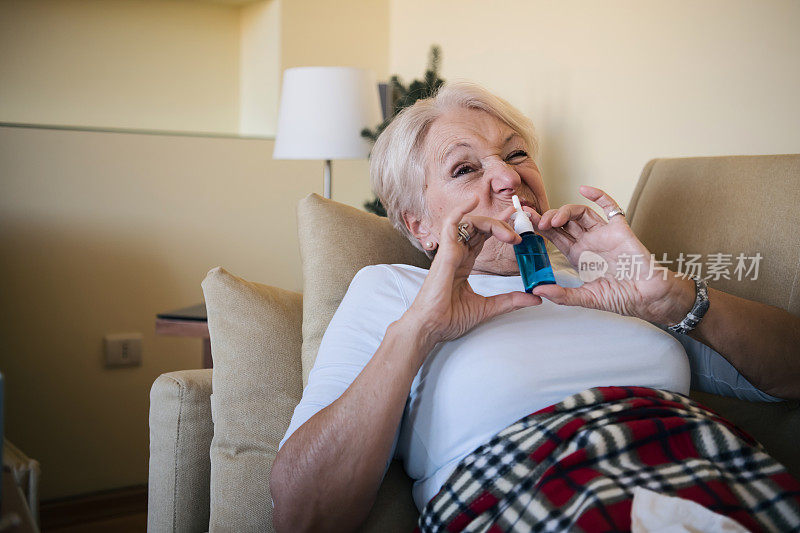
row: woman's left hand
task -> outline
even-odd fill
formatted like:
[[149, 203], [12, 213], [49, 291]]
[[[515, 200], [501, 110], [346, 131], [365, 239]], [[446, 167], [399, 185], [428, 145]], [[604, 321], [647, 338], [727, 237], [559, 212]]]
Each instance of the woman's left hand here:
[[[695, 297], [694, 283], [658, 265], [646, 248], [633, 233], [623, 215], [615, 215], [607, 221], [586, 205], [567, 204], [557, 209], [551, 209], [540, 215], [532, 209], [525, 207], [539, 233], [553, 242], [576, 269], [580, 270], [581, 255], [588, 251], [598, 255], [608, 266], [604, 275], [577, 288], [567, 288], [556, 285], [540, 285], [531, 292], [561, 305], [575, 305], [614, 312], [622, 315], [635, 316], [651, 322], [668, 325], [680, 322], [693, 305]], [[600, 189], [589, 186], [580, 186], [579, 193], [602, 208], [606, 216], [613, 210], [619, 210], [618, 203]], [[597, 260], [596, 256], [588, 255], [589, 259]]]

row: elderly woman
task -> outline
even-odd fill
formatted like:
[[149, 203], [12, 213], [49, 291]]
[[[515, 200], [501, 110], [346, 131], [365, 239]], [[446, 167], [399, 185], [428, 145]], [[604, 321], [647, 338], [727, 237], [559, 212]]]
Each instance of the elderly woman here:
[[[473, 84], [451, 84], [400, 113], [376, 141], [371, 160], [371, 182], [395, 226], [433, 259], [430, 271], [407, 265], [374, 265], [356, 274], [322, 341], [316, 362], [273, 466], [270, 482], [277, 530], [352, 530], [365, 520], [390, 461], [398, 456], [414, 481], [413, 497], [423, 516], [434, 511], [431, 500], [458, 493], [458, 482], [440, 490], [488, 442], [498, 442], [498, 433], [529, 414], [554, 405], [589, 389], [610, 386], [633, 386], [688, 395], [692, 369], [702, 365], [733, 378], [708, 378], [706, 389], [744, 389], [748, 399], [800, 398], [800, 319], [780, 309], [743, 299], [711, 288], [706, 292], [710, 306], [701, 319], [705, 292], [702, 284], [675, 273], [650, 272], [650, 253], [633, 234], [617, 202], [597, 187], [581, 186], [580, 193], [603, 209], [608, 221], [583, 204], [551, 209], [535, 159], [537, 146], [531, 122], [507, 102]], [[517, 194], [539, 233], [548, 239], [557, 283], [523, 291], [513, 246], [522, 240], [510, 225], [513, 195]], [[584, 284], [574, 270], [583, 251], [593, 251], [609, 263], [609, 275]], [[642, 257], [641, 275], [622, 277], [612, 275], [622, 255]], [[460, 237], [458, 225], [466, 223], [468, 234]], [[679, 332], [672, 335], [664, 329], [680, 324]]]

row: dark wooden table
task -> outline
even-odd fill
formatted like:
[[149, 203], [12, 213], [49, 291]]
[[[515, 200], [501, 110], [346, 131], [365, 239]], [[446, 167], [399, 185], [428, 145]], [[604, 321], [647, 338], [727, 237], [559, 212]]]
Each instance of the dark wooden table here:
[[205, 303], [199, 304], [175, 310], [157, 314], [155, 324], [155, 334], [185, 337], [193, 337], [202, 339], [202, 368], [212, 368], [213, 366]]

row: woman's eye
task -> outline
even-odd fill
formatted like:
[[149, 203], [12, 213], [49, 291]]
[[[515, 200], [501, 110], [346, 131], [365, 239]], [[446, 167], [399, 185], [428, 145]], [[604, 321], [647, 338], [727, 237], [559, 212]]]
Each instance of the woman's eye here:
[[516, 158], [525, 157], [527, 157], [528, 153], [523, 150], [518, 150], [516, 151], [511, 153], [506, 159], [508, 160]]
[[455, 177], [463, 175], [468, 173], [474, 170], [470, 167], [466, 165], [457, 168], [453, 176]]

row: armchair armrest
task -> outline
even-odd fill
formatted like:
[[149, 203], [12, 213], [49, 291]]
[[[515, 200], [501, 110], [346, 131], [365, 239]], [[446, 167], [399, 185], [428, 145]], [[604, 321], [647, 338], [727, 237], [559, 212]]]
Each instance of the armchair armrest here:
[[169, 532], [207, 531], [209, 522], [210, 480], [210, 448], [213, 435], [213, 427], [210, 402], [212, 390], [212, 369], [200, 369], [164, 373], [156, 379], [151, 388], [149, 421], [150, 431], [150, 450], [148, 492], [148, 531]]

